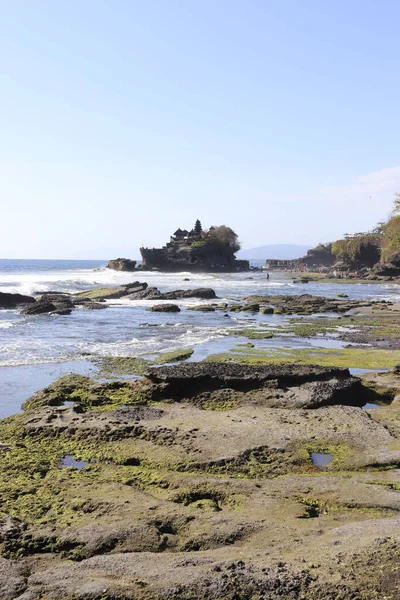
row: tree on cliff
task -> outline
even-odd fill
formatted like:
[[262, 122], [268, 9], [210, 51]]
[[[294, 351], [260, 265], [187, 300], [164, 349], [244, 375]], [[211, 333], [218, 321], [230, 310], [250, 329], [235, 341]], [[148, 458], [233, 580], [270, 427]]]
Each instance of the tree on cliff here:
[[233, 253], [234, 253], [240, 250], [240, 244], [238, 238], [238, 236], [230, 227], [223, 225], [219, 226], [214, 226], [209, 229], [207, 236], [207, 241], [212, 244], [216, 246], [221, 248], [225, 248], [229, 249]]
[[196, 235], [200, 235], [202, 232], [202, 227], [201, 223], [199, 219], [197, 219], [195, 223], [194, 230], [194, 231]]
[[379, 262], [381, 253], [382, 240], [382, 236], [377, 234], [364, 234], [362, 235], [354, 236], [339, 240], [333, 243], [332, 248], [332, 253], [337, 260], [346, 262], [356, 267], [370, 267]]
[[395, 195], [394, 202], [394, 207], [392, 213], [392, 214], [396, 214], [400, 212], [400, 193], [396, 193]]
[[383, 245], [382, 262], [391, 262], [395, 257], [400, 256], [400, 214], [392, 217], [386, 224], [383, 239]]

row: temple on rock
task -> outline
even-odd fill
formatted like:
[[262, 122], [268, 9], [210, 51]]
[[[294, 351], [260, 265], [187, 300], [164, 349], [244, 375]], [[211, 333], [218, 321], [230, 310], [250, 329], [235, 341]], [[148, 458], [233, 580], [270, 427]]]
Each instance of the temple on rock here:
[[200, 221], [197, 220], [195, 226], [190, 231], [178, 228], [170, 238], [169, 242], [161, 248], [140, 248], [143, 268], [173, 271], [225, 271], [230, 272], [249, 270], [249, 262], [244, 260], [237, 260], [235, 254], [240, 248], [237, 235], [231, 228], [224, 225], [212, 227], [207, 231], [203, 230]]

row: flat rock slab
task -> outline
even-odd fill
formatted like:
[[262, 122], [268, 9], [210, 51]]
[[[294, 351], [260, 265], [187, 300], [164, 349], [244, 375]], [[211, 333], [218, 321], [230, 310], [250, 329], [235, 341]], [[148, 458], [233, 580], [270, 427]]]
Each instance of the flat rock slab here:
[[155, 384], [163, 385], [162, 394], [176, 399], [193, 397], [202, 393], [214, 393], [215, 402], [219, 394], [224, 399], [224, 390], [247, 393], [263, 390], [265, 395], [254, 395], [261, 401], [264, 396], [265, 406], [311, 408], [332, 404], [360, 405], [364, 402], [362, 387], [359, 380], [351, 376], [347, 369], [312, 366], [293, 365], [249, 366], [237, 364], [197, 363], [187, 363], [181, 365], [152, 368], [146, 373], [146, 378]]

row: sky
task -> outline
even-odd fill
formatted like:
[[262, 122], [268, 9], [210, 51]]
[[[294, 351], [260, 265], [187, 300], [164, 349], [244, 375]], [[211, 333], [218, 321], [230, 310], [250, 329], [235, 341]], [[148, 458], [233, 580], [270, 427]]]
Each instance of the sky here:
[[337, 239], [345, 233], [370, 229], [389, 215], [395, 192], [400, 191], [399, 42], [400, 3], [395, 0], [336, 0], [330, 3], [319, 0], [108, 0], [0, 1], [0, 258], [110, 258], [115, 255], [136, 256], [138, 246], [161, 246], [178, 227], [190, 229], [198, 217], [204, 226], [227, 224], [237, 232], [244, 248], [281, 243], [312, 245]]

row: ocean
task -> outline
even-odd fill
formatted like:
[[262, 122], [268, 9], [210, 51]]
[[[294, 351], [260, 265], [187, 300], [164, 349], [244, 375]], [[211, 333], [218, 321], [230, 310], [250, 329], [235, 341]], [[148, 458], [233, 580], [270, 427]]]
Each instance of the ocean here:
[[[200, 360], [212, 353], [224, 351], [241, 341], [239, 337], [232, 338], [228, 331], [259, 322], [280, 323], [285, 317], [277, 315], [253, 315], [244, 313], [200, 312], [185, 310], [188, 306], [202, 303], [197, 299], [186, 299], [175, 302], [182, 308], [180, 313], [150, 313], [146, 309], [157, 302], [151, 300], [131, 301], [122, 299], [110, 301], [108, 309], [99, 311], [74, 310], [71, 315], [20, 315], [18, 310], [0, 310], [0, 383], [3, 391], [0, 400], [0, 417], [17, 412], [21, 404], [27, 397], [59, 376], [68, 372], [91, 373], [94, 369], [92, 359], [107, 356], [148, 356], [156, 352], [184, 348], [195, 348], [192, 360]], [[265, 272], [254, 272], [227, 274], [142, 272], [138, 273], [120, 272], [107, 269], [105, 261], [61, 260], [0, 260], [0, 291], [27, 294], [36, 294], [47, 291], [74, 292], [127, 283], [138, 280], [165, 291], [203, 287], [213, 287], [221, 302], [237, 301], [254, 294], [302, 294], [306, 293], [334, 297], [339, 291], [353, 298], [400, 300], [400, 286], [389, 284], [382, 285], [350, 284], [296, 284], [281, 275], [272, 273], [268, 281]], [[305, 344], [304, 340], [295, 342], [290, 340], [279, 345]], [[263, 340], [263, 344], [277, 344], [276, 340]]]

